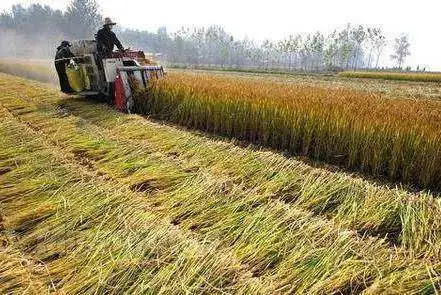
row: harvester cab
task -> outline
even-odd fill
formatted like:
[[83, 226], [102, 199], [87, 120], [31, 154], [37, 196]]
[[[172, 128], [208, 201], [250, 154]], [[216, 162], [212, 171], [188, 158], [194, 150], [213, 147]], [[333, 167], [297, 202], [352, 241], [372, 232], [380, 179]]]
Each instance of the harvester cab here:
[[78, 41], [73, 41], [70, 49], [75, 56], [71, 61], [66, 70], [70, 86], [76, 93], [82, 96], [102, 96], [110, 103], [114, 104], [118, 110], [129, 113], [134, 109], [133, 92], [135, 87], [142, 89], [146, 88], [153, 80], [163, 78], [164, 76], [164, 70], [162, 66], [152, 64], [152, 62], [146, 58], [144, 52], [127, 50], [123, 52], [115, 52], [105, 58], [100, 58], [98, 54], [96, 40], [80, 40]]

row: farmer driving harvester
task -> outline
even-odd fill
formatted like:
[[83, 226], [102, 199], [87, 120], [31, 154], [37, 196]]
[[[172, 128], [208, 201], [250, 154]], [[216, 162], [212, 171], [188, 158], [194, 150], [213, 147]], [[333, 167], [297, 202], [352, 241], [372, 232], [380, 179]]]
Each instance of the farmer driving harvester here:
[[114, 32], [112, 31], [116, 23], [111, 20], [111, 18], [105, 18], [103, 26], [96, 34], [97, 46], [98, 52], [102, 58], [110, 57], [108, 56], [113, 52], [115, 45], [120, 51], [124, 51], [124, 48]]

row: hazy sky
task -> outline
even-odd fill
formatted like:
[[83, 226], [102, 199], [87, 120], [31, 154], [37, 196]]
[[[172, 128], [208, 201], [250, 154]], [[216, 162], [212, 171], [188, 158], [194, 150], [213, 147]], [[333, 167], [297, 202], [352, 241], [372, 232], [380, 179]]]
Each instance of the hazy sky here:
[[[165, 24], [171, 32], [183, 26], [202, 26], [214, 24], [221, 25], [238, 38], [248, 37], [257, 40], [282, 38], [292, 33], [312, 32], [317, 30], [328, 32], [349, 22], [355, 24], [382, 26], [387, 33], [388, 37], [392, 37], [402, 32], [409, 33], [411, 44], [411, 56], [406, 63], [413, 66], [419, 65], [428, 66], [434, 70], [441, 70], [441, 0], [421, 0], [417, 1], [399, 0], [372, 0], [368, 1], [344, 0], [304, 0], [300, 1], [278, 0], [267, 1], [253, 0], [186, 0], [159, 0], [155, 1], [141, 0], [126, 0], [122, 1], [98, 0], [103, 15], [112, 17], [123, 27], [151, 30]], [[13, 4], [20, 3], [26, 5], [37, 2], [50, 5], [55, 8], [64, 9], [70, 1], [66, 0], [0, 0], [0, 10], [8, 10]], [[389, 62], [389, 58], [385, 55], [385, 61]]]

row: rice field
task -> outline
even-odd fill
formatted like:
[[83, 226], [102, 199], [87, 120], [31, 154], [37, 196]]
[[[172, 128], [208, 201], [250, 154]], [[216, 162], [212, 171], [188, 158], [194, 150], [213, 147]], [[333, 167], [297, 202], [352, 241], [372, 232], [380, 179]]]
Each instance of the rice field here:
[[[247, 144], [238, 136], [227, 139], [232, 131], [255, 136], [247, 140], [269, 146], [278, 139], [264, 129], [253, 129], [261, 120], [233, 117], [239, 109], [262, 120], [278, 114], [272, 110], [285, 106], [311, 107], [313, 101], [320, 103], [321, 108], [299, 109], [320, 118], [324, 107], [330, 116], [357, 112], [356, 101], [339, 112], [339, 108], [352, 99], [352, 89], [338, 89], [331, 93], [303, 86], [292, 91], [288, 100], [283, 85], [267, 90], [273, 101], [261, 100], [262, 83], [242, 80], [233, 83], [229, 78], [173, 73], [152, 89], [148, 100], [140, 94], [145, 112], [155, 117], [203, 131], [191, 131], [136, 115], [121, 114], [106, 105], [76, 97], [68, 97], [42, 84], [0, 73], [0, 267], [0, 293], [119, 294], [123, 293], [170, 294], [438, 294], [441, 290], [441, 203], [438, 195], [428, 192], [412, 192], [398, 186], [374, 183], [356, 175], [312, 166], [294, 157], [286, 157], [278, 152]], [[432, 131], [427, 109], [434, 101], [421, 102], [383, 99], [378, 94], [366, 95], [367, 103], [381, 100], [382, 106], [395, 105], [380, 116], [378, 106], [355, 116], [367, 120], [388, 119], [388, 127], [405, 128], [394, 121], [409, 115], [417, 127]], [[414, 115], [397, 112], [415, 102]], [[296, 100], [296, 90], [310, 95], [308, 101]], [[229, 86], [222, 96], [217, 94], [221, 86]], [[346, 125], [340, 120], [329, 132]], [[347, 99], [339, 100], [340, 94], [348, 94]], [[207, 131], [224, 137], [208, 136]], [[252, 130], [263, 131], [263, 137]]]
[[137, 112], [206, 132], [234, 138], [284, 151], [292, 155], [298, 155], [341, 166], [354, 171], [361, 171], [367, 174], [413, 185], [417, 187], [436, 190], [441, 189], [441, 102], [433, 100], [423, 100], [395, 99], [372, 93], [340, 88], [333, 89], [301, 85], [292, 85], [261, 80], [196, 73], [171, 73], [167, 78], [156, 82], [151, 89], [138, 93], [136, 98]]
[[[161, 81], [146, 91], [138, 93], [137, 98], [138, 113], [203, 131], [265, 146], [293, 155], [301, 156], [342, 167], [348, 170], [398, 183], [402, 183], [418, 189], [441, 190], [441, 102], [437, 99], [411, 99], [360, 89], [355, 89], [351, 86], [346, 88], [331, 84], [316, 86], [310, 83], [296, 83], [289, 80], [264, 77], [219, 74], [217, 73], [172, 71], [166, 79]], [[26, 76], [48, 82], [53, 75], [47, 62], [28, 62], [33, 66], [27, 68], [27, 62], [16, 60], [0, 61], [0, 69], [18, 75], [27, 70]]]
[[409, 81], [430, 82], [441, 82], [441, 73], [413, 73], [391, 72], [372, 72], [368, 71], [364, 72], [349, 71], [345, 72], [338, 73], [340, 77], [351, 78], [364, 78], [373, 79], [394, 80]]

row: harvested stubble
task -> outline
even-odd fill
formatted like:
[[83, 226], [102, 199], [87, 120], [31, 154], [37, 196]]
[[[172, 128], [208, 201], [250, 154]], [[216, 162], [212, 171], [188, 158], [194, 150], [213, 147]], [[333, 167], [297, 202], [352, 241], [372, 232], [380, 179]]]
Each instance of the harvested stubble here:
[[[4, 119], [0, 124], [0, 167], [7, 167], [1, 181], [0, 192], [4, 231], [0, 232], [9, 240], [4, 260], [12, 262], [0, 269], [0, 277], [6, 279], [0, 292], [34, 290], [42, 293], [53, 289], [66, 294], [112, 293], [162, 293], [166, 294], [199, 293], [259, 294], [292, 293], [304, 294], [357, 293], [374, 294], [395, 292], [400, 294], [433, 293], [440, 288], [440, 204], [429, 195], [413, 195], [400, 190], [374, 186], [368, 182], [343, 174], [312, 168], [298, 161], [286, 159], [274, 153], [237, 147], [227, 142], [210, 140], [194, 134], [150, 122], [140, 117], [120, 114], [103, 105], [98, 105], [78, 99], [59, 99], [56, 92], [15, 78], [1, 76], [1, 114]], [[34, 266], [22, 271], [14, 266], [18, 255], [24, 257]], [[402, 227], [393, 248], [387, 242], [387, 234]]]
[[374, 94], [346, 89], [333, 89], [268, 82], [235, 77], [228, 77], [197, 73], [171, 73], [166, 79], [156, 82], [151, 89], [137, 94], [136, 102], [138, 112], [193, 128], [266, 146], [313, 158], [377, 176], [385, 176], [391, 180], [415, 185], [419, 187], [437, 190], [441, 189], [441, 101], [417, 101], [402, 99], [392, 99]]
[[339, 77], [354, 78], [367, 78], [372, 79], [395, 80], [408, 81], [425, 82], [441, 82], [441, 73], [411, 73], [389, 72], [373, 72], [367, 71], [365, 72], [349, 71], [339, 73]]

